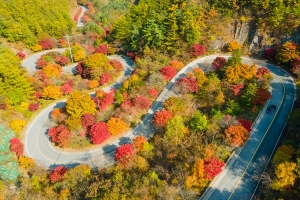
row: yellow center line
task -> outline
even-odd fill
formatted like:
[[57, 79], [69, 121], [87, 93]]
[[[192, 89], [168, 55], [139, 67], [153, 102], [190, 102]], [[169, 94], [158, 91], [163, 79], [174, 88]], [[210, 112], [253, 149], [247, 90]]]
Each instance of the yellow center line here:
[[245, 169], [242, 175], [239, 180], [235, 186], [228, 199], [229, 200], [232, 196], [239, 184], [246, 172], [258, 150], [261, 144], [265, 137], [267, 132], [268, 132], [276, 117], [280, 108], [281, 108], [286, 92], [286, 90], [283, 83], [281, 78], [280, 77], [276, 75], [276, 76], [280, 81], [282, 85], [283, 89], [283, 96], [280, 104], [267, 130], [264, 134], [264, 135], [255, 151], [252, 156]]

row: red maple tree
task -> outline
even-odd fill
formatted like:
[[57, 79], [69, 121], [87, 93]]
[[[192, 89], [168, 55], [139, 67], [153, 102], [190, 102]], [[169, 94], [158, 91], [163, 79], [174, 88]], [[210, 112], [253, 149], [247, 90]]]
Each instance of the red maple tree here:
[[155, 126], [160, 128], [165, 127], [166, 124], [168, 120], [172, 118], [173, 117], [173, 113], [171, 111], [165, 110], [159, 110], [161, 111], [157, 111], [154, 115], [153, 119], [153, 123]]
[[108, 51], [107, 44], [101, 44], [95, 49], [95, 53], [98, 53], [107, 54]]
[[273, 48], [266, 48], [264, 52], [263, 56], [269, 60], [275, 60], [275, 55], [276, 57], [277, 50]]
[[150, 96], [153, 97], [157, 97], [158, 95], [158, 93], [156, 89], [154, 88], [152, 89], [150, 89], [149, 92]]
[[60, 91], [65, 95], [73, 93], [72, 92], [72, 87], [69, 85], [68, 84], [64, 84], [60, 89]]
[[54, 48], [54, 44], [52, 40], [50, 38], [46, 38], [40, 41], [38, 41], [38, 44], [43, 47], [41, 48], [44, 50], [46, 50]]
[[39, 109], [40, 103], [36, 102], [38, 103], [30, 103], [28, 107], [28, 110], [31, 111], [35, 111]]
[[249, 120], [244, 119], [240, 118], [239, 120], [238, 118], [239, 123], [249, 132], [251, 132], [252, 128], [252, 122]]
[[133, 155], [135, 155], [133, 147], [131, 144], [124, 144], [120, 146], [116, 149], [116, 150], [114, 158], [115, 160], [122, 164], [126, 164]]
[[81, 120], [81, 124], [84, 129], [86, 129], [93, 125], [94, 123], [95, 125], [95, 120], [93, 115], [89, 113], [85, 113], [87, 114], [82, 115]]
[[177, 72], [175, 68], [171, 66], [166, 66], [164, 67], [160, 70], [160, 71], [164, 78], [169, 81], [177, 74]]
[[134, 102], [132, 102], [135, 107], [142, 109], [148, 110], [151, 104], [150, 98], [149, 100], [147, 97], [142, 96], [138, 96], [132, 101]]
[[194, 58], [195, 57], [202, 55], [206, 53], [206, 49], [205, 45], [194, 44], [191, 49], [191, 54]]
[[11, 152], [15, 152], [17, 157], [19, 157], [23, 154], [24, 148], [24, 146], [18, 138], [13, 138], [9, 140], [10, 144], [10, 150]]
[[218, 70], [224, 67], [225, 67], [225, 66], [227, 62], [225, 58], [223, 57], [216, 57], [213, 62], [212, 65], [214, 69], [214, 70]]
[[185, 93], [197, 93], [199, 90], [198, 84], [196, 79], [191, 77], [187, 78], [189, 77], [184, 77], [180, 79], [178, 83], [182, 88], [182, 92]]
[[92, 125], [89, 132], [90, 138], [93, 144], [100, 144], [110, 137], [110, 134], [108, 129], [105, 123], [106, 122], [102, 122]]
[[226, 164], [214, 156], [212, 156], [209, 160], [205, 160], [204, 162], [205, 178], [208, 178], [206, 179], [211, 180], [216, 176], [222, 171], [222, 167]]
[[244, 87], [244, 84], [239, 84], [235, 85], [231, 85], [230, 89], [231, 89], [235, 97], [236, 96], [237, 96], [241, 94], [241, 89], [245, 88]]
[[16, 55], [21, 59], [24, 59], [26, 55], [22, 52], [18, 52]]
[[256, 104], [264, 105], [268, 99], [269, 100], [271, 97], [271, 93], [266, 89], [262, 88], [258, 88], [256, 91], [255, 97], [253, 99], [253, 103]]
[[112, 79], [109, 74], [105, 72], [105, 73], [102, 74], [99, 81], [100, 84], [103, 85], [110, 81]]
[[64, 179], [64, 174], [67, 172], [67, 168], [66, 167], [61, 165], [62, 166], [58, 166], [54, 168], [54, 170], [50, 173], [49, 178], [51, 182], [51, 183], [60, 182]]

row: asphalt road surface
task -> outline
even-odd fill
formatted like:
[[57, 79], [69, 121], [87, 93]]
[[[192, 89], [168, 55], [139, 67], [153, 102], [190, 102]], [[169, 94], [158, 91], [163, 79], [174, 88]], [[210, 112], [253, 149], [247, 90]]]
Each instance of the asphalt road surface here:
[[[271, 82], [272, 92], [272, 96], [265, 107], [255, 124], [253, 124], [253, 130], [249, 139], [243, 148], [239, 148], [234, 154], [223, 170], [221, 174], [217, 177], [215, 179], [200, 199], [210, 199], [214, 200], [233, 199], [235, 200], [240, 199], [245, 200], [254, 198], [254, 193], [260, 180], [260, 176], [264, 171], [268, 162], [272, 155], [273, 151], [279, 140], [289, 114], [293, 106], [295, 95], [295, 89], [293, 79], [284, 71], [275, 67], [275, 66], [268, 64], [258, 63], [269, 68], [274, 76], [274, 80]], [[276, 111], [271, 116], [265, 112], [267, 107], [271, 105], [276, 105]]]

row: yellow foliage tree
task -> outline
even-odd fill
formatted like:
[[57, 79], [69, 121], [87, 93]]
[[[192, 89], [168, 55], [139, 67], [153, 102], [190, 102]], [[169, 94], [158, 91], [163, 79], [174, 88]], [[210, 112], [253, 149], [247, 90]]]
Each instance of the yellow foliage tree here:
[[175, 68], [176, 70], [177, 71], [178, 71], [184, 67], [184, 64], [182, 62], [174, 60], [173, 60], [169, 62], [169, 65]]
[[60, 191], [59, 196], [59, 200], [68, 200], [71, 194], [69, 189], [67, 188], [68, 189], [64, 189]]
[[81, 126], [81, 118], [75, 118], [71, 116], [69, 116], [65, 121], [65, 122], [70, 130], [78, 130]]
[[34, 164], [34, 160], [31, 158], [23, 156], [20, 156], [18, 162], [19, 162], [19, 166], [22, 168], [28, 169], [27, 168]]
[[127, 129], [127, 127], [126, 123], [121, 120], [122, 119], [112, 117], [112, 118], [109, 119], [111, 120], [108, 120], [107, 124], [106, 124], [111, 135], [117, 135], [123, 132]]
[[230, 52], [235, 51], [233, 50], [241, 49], [242, 48], [242, 44], [241, 44], [236, 41], [231, 41], [233, 42], [228, 43], [228, 48], [226, 49]]
[[50, 78], [57, 77], [61, 74], [62, 70], [61, 66], [60, 66], [56, 64], [49, 64], [41, 70], [43, 70], [43, 72], [47, 78]]
[[44, 88], [42, 92], [42, 97], [46, 99], [53, 99], [55, 100], [60, 98], [61, 94], [60, 88], [57, 86], [53, 85], [49, 85], [45, 87]]
[[272, 159], [272, 162], [275, 166], [285, 162], [287, 162], [291, 161], [292, 157], [296, 152], [296, 150], [290, 145], [283, 145], [279, 147], [278, 148], [275, 153]]
[[20, 109], [24, 111], [24, 110], [28, 110], [29, 103], [27, 102], [22, 102], [20, 105]]
[[94, 69], [101, 68], [103, 69], [106, 64], [107, 66], [107, 62], [109, 62], [109, 61], [108, 57], [104, 54], [100, 53], [95, 53], [91, 55], [90, 55], [85, 59], [83, 63], [85, 68], [90, 68]]
[[197, 81], [199, 89], [201, 89], [201, 88], [204, 84], [205, 83], [207, 82], [207, 78], [204, 73], [202, 69], [200, 68], [194, 68], [193, 71], [195, 77]]
[[38, 44], [34, 44], [36, 45], [30, 47], [30, 48], [33, 52], [37, 52], [42, 50], [42, 46]]
[[193, 171], [192, 175], [187, 177], [185, 184], [186, 188], [189, 189], [193, 189], [199, 194], [201, 193], [208, 183], [208, 180], [204, 178], [205, 176], [204, 171], [205, 173], [204, 166], [204, 160], [200, 159], [194, 164]]
[[74, 91], [69, 97], [66, 102], [66, 107], [67, 113], [75, 119], [77, 119], [81, 118], [82, 115], [88, 113], [94, 114], [96, 111], [96, 106], [93, 100], [91, 99], [89, 94], [87, 93], [82, 92], [78, 91]]
[[284, 190], [289, 186], [293, 186], [297, 177], [295, 173], [296, 165], [296, 163], [288, 162], [287, 162], [279, 164], [276, 168], [275, 171], [276, 179], [272, 181], [271, 185], [272, 189], [277, 190], [283, 191]]
[[77, 51], [74, 55], [73, 53], [73, 58], [75, 62], [81, 61], [82, 60], [86, 58], [86, 54], [85, 50], [82, 49], [82, 50]]
[[9, 125], [12, 130], [17, 133], [20, 133], [22, 129], [26, 126], [26, 120], [14, 119], [10, 122], [10, 125]]
[[89, 88], [91, 89], [95, 88], [99, 86], [99, 82], [96, 80], [91, 80], [89, 83]]
[[256, 64], [255, 64], [251, 66], [247, 64], [240, 64], [242, 65], [228, 66], [225, 70], [225, 76], [228, 82], [233, 83], [237, 83], [242, 82], [246, 80], [249, 80], [256, 76]]

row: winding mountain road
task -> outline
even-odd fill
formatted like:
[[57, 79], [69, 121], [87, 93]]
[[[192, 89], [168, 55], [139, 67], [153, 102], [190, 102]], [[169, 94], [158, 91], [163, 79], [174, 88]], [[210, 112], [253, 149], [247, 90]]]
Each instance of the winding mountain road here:
[[[293, 104], [295, 96], [295, 88], [293, 80], [288, 74], [275, 66], [265, 63], [256, 62], [260, 65], [269, 68], [275, 79], [271, 82], [272, 92], [272, 97], [268, 102], [260, 113], [253, 125], [253, 130], [250, 137], [245, 146], [236, 150], [232, 155], [221, 174], [217, 176], [200, 199], [251, 199], [259, 181], [259, 178], [266, 166], [267, 161], [271, 156], [285, 125], [285, 121], [288, 116]], [[88, 164], [93, 167], [104, 167], [112, 164], [115, 149], [122, 144], [130, 142], [133, 137], [139, 135], [143, 135], [149, 138], [154, 134], [155, 130], [151, 123], [154, 113], [162, 108], [162, 104], [166, 99], [174, 94], [171, 89], [176, 82], [188, 72], [197, 67], [201, 67], [204, 72], [212, 69], [206, 65], [209, 64], [217, 57], [223, 55], [212, 55], [197, 59], [187, 65], [177, 73], [177, 75], [171, 80], [160, 94], [140, 123], [121, 138], [103, 147], [91, 150], [70, 153], [72, 152], [59, 151], [53, 147], [48, 138], [47, 134], [47, 130], [50, 126], [49, 115], [54, 107], [63, 107], [65, 100], [53, 104], [42, 111], [28, 127], [26, 132], [25, 147], [27, 154], [43, 165], [52, 168], [58, 165], [65, 165], [69, 167], [84, 163]], [[133, 62], [125, 58], [116, 56], [112, 57], [122, 62], [125, 70], [122, 76], [111, 86], [105, 88], [106, 92], [111, 88], [118, 88], [122, 83], [131, 73], [134, 68]], [[278, 106], [274, 115], [265, 114], [265, 110], [270, 104]], [[253, 60], [244, 57], [242, 62], [253, 63]], [[29, 63], [28, 68], [32, 69], [32, 60], [25, 63]], [[222, 56], [227, 58], [230, 56]]]

